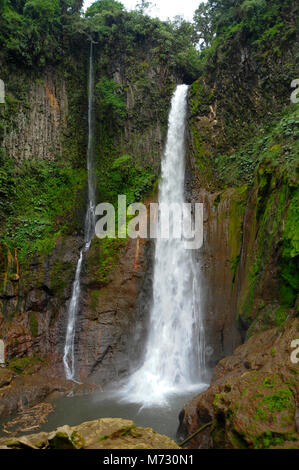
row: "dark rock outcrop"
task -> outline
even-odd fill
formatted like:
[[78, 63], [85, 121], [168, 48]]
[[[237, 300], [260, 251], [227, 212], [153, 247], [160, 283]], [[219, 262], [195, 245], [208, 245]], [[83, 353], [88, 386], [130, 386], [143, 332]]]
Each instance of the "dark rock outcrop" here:
[[43, 368], [33, 366], [29, 374], [26, 373], [18, 374], [9, 369], [0, 369], [0, 413], [1, 421], [8, 419], [11, 415], [24, 409], [29, 408], [44, 400], [44, 398], [54, 392], [58, 392], [65, 393], [69, 391], [73, 388], [72, 384], [57, 376], [55, 369], [48, 364], [43, 364]]
[[208, 390], [189, 402], [181, 412], [179, 432], [180, 436], [190, 435], [206, 423], [213, 421], [212, 425], [194, 438], [188, 445], [191, 449], [202, 448], [299, 448], [299, 438], [297, 420], [299, 405], [298, 399], [299, 393], [299, 366], [291, 362], [291, 343], [299, 334], [299, 320], [292, 318], [280, 328], [271, 329], [253, 336], [243, 345], [236, 349], [233, 355], [220, 361], [214, 372], [211, 384]]
[[[151, 242], [144, 240], [135, 240], [129, 239], [120, 251], [117, 263], [111, 271], [108, 279], [102, 287], [97, 278], [98, 261], [101, 254], [100, 244], [95, 241], [88, 255], [88, 262], [86, 271], [82, 278], [82, 286], [84, 294], [81, 300], [81, 313], [78, 318], [77, 327], [76, 355], [78, 376], [81, 380], [104, 385], [108, 382], [127, 375], [134, 361], [132, 357], [136, 356], [136, 349], [133, 344], [140, 348], [144, 342], [144, 334], [143, 329], [147, 320], [150, 303], [151, 293], [147, 287], [150, 282], [151, 262]], [[134, 349], [134, 354], [130, 354], [130, 349]], [[146, 299], [143, 298], [146, 289]]]

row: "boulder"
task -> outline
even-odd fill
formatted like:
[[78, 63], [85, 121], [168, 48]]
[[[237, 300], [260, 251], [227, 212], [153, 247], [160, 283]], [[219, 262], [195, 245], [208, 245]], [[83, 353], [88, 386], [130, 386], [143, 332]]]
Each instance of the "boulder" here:
[[299, 337], [299, 319], [293, 318], [281, 326], [253, 336], [243, 345], [237, 348], [233, 355], [222, 360], [215, 369], [211, 385], [209, 389], [188, 403], [180, 414], [180, 422], [179, 433], [181, 437], [187, 437], [205, 424], [213, 421], [212, 425], [190, 441], [188, 448], [298, 448], [299, 442], [298, 423], [299, 397], [299, 364], [292, 364], [291, 357], [292, 349], [291, 344], [294, 339]]
[[179, 449], [178, 445], [168, 437], [159, 434], [149, 428], [143, 428], [137, 427], [133, 421], [113, 418], [104, 418], [84, 423], [73, 427], [66, 425], [58, 428], [54, 431], [50, 433], [42, 433], [14, 438], [4, 438], [0, 439], [0, 448], [5, 449], [73, 449], [175, 449]]
[[13, 378], [13, 374], [11, 370], [3, 368], [0, 368], [0, 389], [10, 384]]

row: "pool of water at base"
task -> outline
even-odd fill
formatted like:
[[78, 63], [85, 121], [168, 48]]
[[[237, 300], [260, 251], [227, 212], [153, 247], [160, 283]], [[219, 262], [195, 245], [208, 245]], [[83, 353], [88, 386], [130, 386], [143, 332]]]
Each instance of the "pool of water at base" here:
[[89, 395], [68, 397], [60, 397], [54, 401], [55, 409], [48, 417], [47, 423], [41, 426], [37, 432], [54, 430], [58, 427], [66, 424], [72, 426], [78, 425], [84, 422], [102, 418], [119, 418], [128, 419], [134, 421], [137, 426], [144, 427], [149, 427], [161, 434], [166, 435], [175, 440], [177, 431], [179, 424], [179, 414], [184, 405], [192, 398], [205, 389], [201, 387], [199, 390], [182, 394], [169, 396], [167, 402], [162, 406], [153, 406], [144, 408], [141, 404], [123, 402], [116, 392], [110, 391], [97, 392]]

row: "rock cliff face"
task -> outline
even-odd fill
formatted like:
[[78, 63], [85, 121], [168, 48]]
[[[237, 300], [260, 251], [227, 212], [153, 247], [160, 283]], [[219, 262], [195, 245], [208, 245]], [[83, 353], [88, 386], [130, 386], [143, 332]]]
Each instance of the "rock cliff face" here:
[[[298, 218], [298, 108], [289, 104], [289, 88], [295, 69], [293, 48], [298, 42], [289, 11], [281, 11], [281, 20], [293, 41], [286, 46], [279, 35], [275, 38], [276, 52], [270, 47], [265, 35], [257, 27], [255, 39], [247, 34], [246, 23], [239, 23], [235, 32], [219, 28], [217, 40], [207, 54], [201, 77], [190, 87], [188, 199], [205, 203], [205, 245], [198, 255], [201, 265], [207, 343], [208, 363], [212, 366], [225, 355], [229, 355], [216, 366], [210, 387], [206, 392], [190, 401], [181, 412], [179, 433], [185, 438], [206, 424], [212, 423], [188, 444], [192, 448], [263, 448], [276, 447], [297, 448], [298, 444], [298, 365], [290, 363], [291, 342], [298, 337]], [[297, 8], [293, 2], [289, 2], [290, 9]], [[263, 86], [270, 78], [269, 87]], [[213, 328], [218, 340], [213, 337]]]
[[[22, 400], [15, 399], [27, 380], [28, 374], [44, 372], [32, 385], [28, 384], [28, 403], [33, 404], [55, 389], [66, 390], [62, 360], [67, 320], [66, 316], [80, 248], [83, 242], [83, 225], [86, 202], [85, 189], [86, 173], [82, 173], [80, 188], [72, 197], [67, 214], [62, 214], [53, 222], [57, 228], [66, 225], [54, 242], [54, 248], [20, 259], [18, 250], [2, 243], [0, 250], [0, 337], [5, 340], [6, 357], [15, 373], [20, 374], [20, 387], [14, 379], [3, 395], [2, 417], [22, 407]], [[137, 336], [136, 347], [142, 348], [145, 333], [143, 329], [150, 303], [152, 244], [134, 240], [117, 241], [107, 245], [95, 239], [85, 262], [82, 274], [82, 295], [76, 330], [76, 351], [78, 374], [82, 380], [102, 385], [127, 373], [134, 362], [129, 351], [133, 346], [130, 338]], [[44, 161], [54, 168], [63, 160], [80, 169], [86, 166], [86, 146], [87, 104], [86, 87], [82, 87], [82, 82], [87, 83], [87, 54], [78, 66], [64, 71], [47, 70], [39, 79], [27, 77], [21, 99], [12, 101], [20, 82], [6, 88], [11, 100], [2, 111], [5, 121], [3, 144], [7, 157], [19, 163], [24, 162]], [[138, 61], [131, 66], [115, 60], [112, 69], [104, 72], [96, 68], [95, 83], [107, 72], [125, 91], [125, 101], [128, 118], [119, 132], [104, 129], [100, 117], [96, 115], [96, 160], [101, 173], [107, 171], [107, 157], [118, 157], [124, 154], [133, 155], [140, 166], [149, 168], [152, 174], [158, 174], [164, 141], [169, 103], [175, 79], [166, 68], [145, 66], [139, 71], [141, 83], [137, 83], [134, 71], [139, 68]], [[145, 91], [149, 80], [159, 90], [151, 95]], [[43, 380], [50, 385], [45, 388]]]
[[167, 128], [167, 120], [171, 96], [176, 83], [179, 81], [178, 77], [173, 76], [168, 67], [157, 64], [156, 66], [151, 64], [151, 57], [146, 54], [141, 63], [141, 58], [133, 63], [125, 63], [120, 59], [111, 73], [115, 82], [119, 85], [121, 90], [126, 90], [125, 97], [127, 116], [123, 131], [117, 138], [120, 154], [127, 155], [134, 155], [135, 159], [145, 168], [150, 168], [157, 176], [159, 175], [160, 165]]
[[[128, 371], [129, 365], [128, 349], [135, 327], [141, 319], [145, 318], [148, 307], [149, 289], [145, 287], [148, 294], [146, 301], [143, 297], [143, 285], [150, 282], [149, 266], [151, 261], [149, 254], [150, 247], [143, 241], [131, 240], [123, 246], [105, 283], [98, 279], [98, 266], [102, 251], [99, 243], [95, 240], [89, 254], [86, 268], [82, 275], [82, 295], [80, 301], [80, 311], [77, 321], [76, 352], [78, 373], [82, 381], [91, 380], [102, 385]], [[0, 325], [3, 339], [5, 340], [7, 359], [41, 356], [56, 362], [54, 369], [59, 376], [63, 376], [62, 358], [67, 320], [67, 306], [70, 295], [80, 240], [70, 237], [57, 245], [51, 256], [44, 260], [37, 257], [29, 272], [18, 272], [17, 262], [8, 251], [7, 257], [11, 260], [10, 268], [5, 267], [8, 278], [1, 298], [3, 310]], [[66, 243], [77, 249], [70, 253], [66, 247]]]
[[37, 80], [30, 77], [24, 76], [28, 89], [25, 94], [26, 107], [21, 107], [15, 114], [13, 120], [15, 125], [12, 131], [8, 126], [4, 128], [3, 146], [8, 156], [19, 161], [26, 159], [36, 158], [47, 160], [55, 160], [56, 156], [62, 154], [63, 144], [63, 140], [67, 127], [68, 105], [68, 99], [65, 79], [56, 75], [55, 70], [47, 70], [41, 79]]
[[[264, 189], [264, 164], [260, 167], [253, 185], [243, 185], [220, 190], [209, 191], [202, 188], [202, 181], [196, 170], [194, 161], [190, 153], [187, 171], [187, 197], [194, 202], [202, 202], [204, 206], [204, 244], [197, 254], [199, 264], [201, 285], [201, 299], [204, 316], [207, 347], [206, 356], [207, 363], [212, 369], [220, 359], [230, 354], [253, 333], [281, 324], [289, 315], [293, 315], [296, 310], [296, 287], [293, 294], [292, 287], [284, 284], [284, 278], [286, 245], [288, 236], [285, 229], [292, 218], [292, 206], [296, 203], [297, 193], [282, 180], [276, 169], [267, 164], [266, 169], [267, 190]], [[295, 273], [296, 256], [290, 259], [290, 270]], [[290, 292], [290, 297], [284, 293]]]
[[[206, 350], [206, 364], [210, 371], [214, 368], [218, 361], [224, 357], [231, 354], [235, 348], [241, 343], [241, 337], [235, 322], [236, 291], [233, 287], [233, 280], [234, 274], [231, 263], [234, 253], [239, 248], [231, 245], [232, 227], [231, 212], [235, 209], [236, 201], [244, 196], [238, 194], [232, 189], [226, 191], [222, 201], [219, 200], [219, 193], [211, 193], [201, 188], [192, 169], [192, 159], [188, 164], [186, 189], [188, 200], [204, 204], [204, 244], [197, 254], [199, 270], [201, 306], [204, 319]], [[233, 228], [234, 243], [240, 247], [241, 237], [241, 220], [242, 214], [240, 213], [237, 220], [238, 226]]]
[[[74, 236], [58, 241], [51, 255], [47, 257], [36, 256], [24, 271], [19, 264], [16, 251], [12, 256], [10, 250], [2, 251], [2, 269], [3, 277], [1, 295], [1, 336], [5, 340], [7, 359], [18, 358], [35, 354], [50, 355], [57, 353], [57, 349], [63, 340], [63, 333], [56, 323], [65, 311], [65, 305], [70, 296], [71, 283], [73, 278], [77, 252], [80, 245], [80, 240]], [[74, 250], [70, 252], [66, 250], [66, 244], [70, 244]]]
[[[98, 264], [102, 255], [101, 244], [95, 240], [89, 253], [86, 270], [82, 277], [83, 296], [81, 298], [81, 312], [78, 319], [76, 347], [77, 367], [78, 375], [83, 382], [91, 382], [104, 386], [107, 382], [119, 379], [127, 375], [134, 363], [134, 357], [138, 348], [142, 348], [145, 334], [143, 330], [145, 326], [151, 299], [151, 255], [152, 249], [151, 242], [143, 240], [134, 240], [130, 239], [120, 251], [115, 265], [112, 269], [104, 286], [98, 279]], [[134, 354], [130, 353], [134, 348]]]

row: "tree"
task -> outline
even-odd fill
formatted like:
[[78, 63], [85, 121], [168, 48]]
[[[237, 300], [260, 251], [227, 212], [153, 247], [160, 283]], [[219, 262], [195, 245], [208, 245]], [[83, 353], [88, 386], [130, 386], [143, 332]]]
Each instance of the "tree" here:
[[124, 6], [119, 2], [115, 0], [98, 0], [92, 4], [86, 11], [85, 17], [92, 17], [96, 15], [96, 14], [100, 14], [106, 11], [107, 11], [111, 13], [120, 12], [124, 10]]
[[209, 47], [214, 36], [215, 32], [215, 28], [214, 19], [211, 7], [208, 3], [202, 2], [197, 9], [194, 14], [193, 18], [195, 31], [197, 36], [197, 42], [200, 44], [200, 48]]
[[0, 0], [0, 13], [4, 8], [4, 7], [6, 4], [6, 0]]
[[7, 3], [11, 5], [11, 7], [19, 13], [22, 13], [24, 8], [24, 6], [26, 2], [26, 0], [9, 0], [9, 1], [5, 3]]
[[152, 2], [144, 0], [139, 0], [136, 5], [136, 10], [142, 14], [144, 14], [155, 5], [152, 4]]
[[46, 29], [50, 29], [51, 24], [60, 20], [60, 6], [58, 0], [28, 0], [24, 7], [24, 16], [29, 17], [37, 21], [40, 25]]
[[60, 0], [60, 2], [62, 14], [70, 14], [77, 13], [81, 11], [83, 6], [83, 0]]
[[111, 122], [117, 125], [121, 125], [123, 121], [126, 116], [126, 105], [121, 92], [121, 87], [113, 80], [111, 80], [107, 77], [102, 77], [96, 85], [96, 96], [102, 116], [107, 119], [108, 115]]
[[170, 24], [174, 29], [175, 32], [180, 38], [181, 43], [182, 41], [189, 45], [191, 41], [192, 45], [196, 45], [198, 41], [197, 38], [197, 33], [193, 23], [191, 23], [185, 20], [183, 16], [178, 15], [173, 18]]

